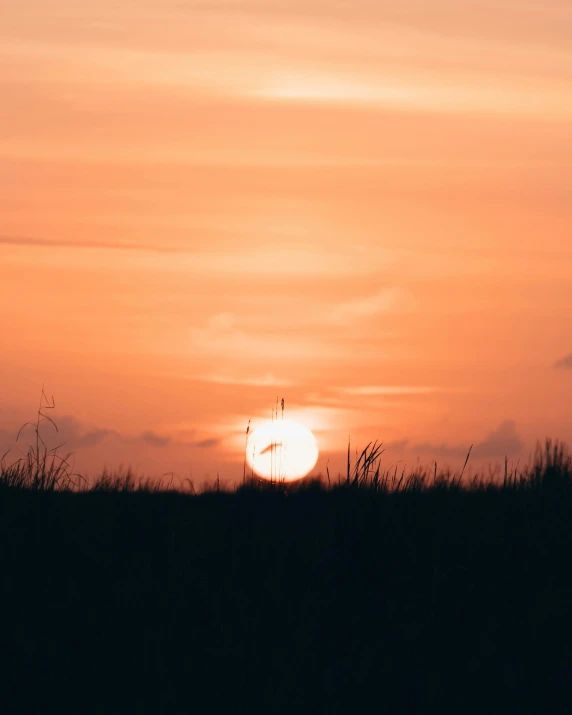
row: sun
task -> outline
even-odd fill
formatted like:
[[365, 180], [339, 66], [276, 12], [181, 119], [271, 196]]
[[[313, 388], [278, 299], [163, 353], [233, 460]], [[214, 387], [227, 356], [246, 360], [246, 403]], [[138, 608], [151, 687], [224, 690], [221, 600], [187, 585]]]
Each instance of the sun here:
[[316, 464], [319, 452], [314, 434], [302, 424], [293, 420], [276, 419], [272, 421], [266, 421], [250, 433], [246, 447], [246, 459], [250, 468], [259, 476], [266, 479], [273, 479], [291, 481], [305, 477]]

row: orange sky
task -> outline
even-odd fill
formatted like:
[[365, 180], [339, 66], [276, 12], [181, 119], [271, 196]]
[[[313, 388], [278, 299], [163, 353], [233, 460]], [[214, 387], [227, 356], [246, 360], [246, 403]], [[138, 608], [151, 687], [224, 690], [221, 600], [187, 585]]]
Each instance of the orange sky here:
[[572, 302], [570, 277], [572, 266], [572, 8], [568, 0], [514, 3], [485, 0], [339, 0], [7, 0], [0, 12], [0, 315], [0, 452], [9, 447], [20, 424], [33, 416], [42, 385], [57, 398], [55, 416], [80, 469], [94, 475], [102, 465], [130, 464], [147, 475], [168, 472], [233, 481], [242, 475], [245, 424], [269, 418], [277, 396], [286, 400], [286, 415], [314, 429], [321, 451], [318, 469], [341, 470], [349, 433], [357, 447], [377, 438], [386, 442], [386, 463], [437, 460], [457, 467], [472, 442], [478, 459], [526, 458], [537, 437], [572, 438]]

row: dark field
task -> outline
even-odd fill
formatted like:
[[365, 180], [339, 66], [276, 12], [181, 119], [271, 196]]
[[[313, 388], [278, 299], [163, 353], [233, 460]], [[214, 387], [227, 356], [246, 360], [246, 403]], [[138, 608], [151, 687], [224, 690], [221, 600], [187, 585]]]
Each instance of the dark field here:
[[519, 713], [569, 712], [572, 690], [571, 612], [572, 594], [572, 467], [565, 450], [547, 446], [526, 473], [501, 478], [497, 485], [478, 480], [458, 486], [453, 477], [410, 479], [399, 486], [357, 478], [329, 488], [310, 482], [291, 490], [279, 485], [246, 486], [233, 493], [213, 492], [197, 495], [122, 489], [121, 480], [102, 482], [94, 492], [16, 483], [5, 468], [0, 489], [1, 568], [4, 596], [2, 612], [2, 713], [237, 713], [468, 712]]

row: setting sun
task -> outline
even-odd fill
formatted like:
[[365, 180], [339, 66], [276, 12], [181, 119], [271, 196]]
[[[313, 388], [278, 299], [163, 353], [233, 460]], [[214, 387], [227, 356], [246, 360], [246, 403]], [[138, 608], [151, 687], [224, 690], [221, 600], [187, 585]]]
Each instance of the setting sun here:
[[316, 440], [311, 430], [300, 423], [292, 420], [280, 420], [265, 421], [249, 435], [246, 448], [246, 457], [249, 467], [258, 475], [266, 479], [274, 479], [292, 481], [306, 476], [316, 464], [319, 452]]

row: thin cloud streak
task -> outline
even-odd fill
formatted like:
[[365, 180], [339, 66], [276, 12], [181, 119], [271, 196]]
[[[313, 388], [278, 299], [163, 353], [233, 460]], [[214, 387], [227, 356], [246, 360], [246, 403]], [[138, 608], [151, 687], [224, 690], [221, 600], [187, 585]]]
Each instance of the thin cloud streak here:
[[355, 387], [344, 387], [336, 388], [337, 391], [346, 394], [356, 396], [378, 396], [417, 395], [431, 394], [440, 391], [438, 388], [425, 386], [359, 386]]
[[[123, 251], [145, 253], [163, 254], [168, 263], [157, 263], [155, 258], [151, 267], [155, 270], [181, 270], [201, 273], [206, 272], [224, 275], [248, 274], [257, 275], [295, 275], [305, 277], [338, 275], [342, 270], [358, 274], [371, 272], [373, 261], [378, 267], [394, 265], [398, 258], [397, 252], [382, 249], [372, 250], [367, 262], [359, 260], [359, 256], [352, 258], [341, 253], [331, 254], [326, 258], [316, 247], [309, 246], [303, 249], [267, 249], [263, 251], [246, 250], [238, 252], [212, 253], [190, 247], [151, 243], [146, 244], [110, 243], [95, 241], [46, 239], [2, 235], [0, 239], [0, 245], [33, 248], [57, 248], [74, 250]], [[170, 262], [169, 256], [181, 257], [176, 263]], [[344, 316], [346, 311], [341, 307]], [[350, 307], [348, 314], [353, 313]], [[140, 266], [146, 268], [144, 263]]]
[[227, 356], [234, 359], [241, 358], [251, 358], [255, 355], [258, 359], [265, 358], [305, 361], [316, 357], [334, 359], [341, 357], [335, 354], [330, 348], [315, 341], [303, 340], [292, 340], [280, 338], [276, 335], [270, 341], [267, 335], [256, 335], [232, 328], [219, 330], [211, 327], [205, 328], [193, 328], [190, 332], [190, 346], [197, 352], [209, 355]]
[[394, 312], [398, 308], [402, 309], [405, 307], [409, 309], [413, 309], [413, 302], [410, 296], [405, 294], [405, 291], [394, 288], [387, 288], [373, 295], [344, 302], [341, 302], [332, 308], [327, 317], [328, 322], [337, 323], [353, 323], [357, 320], [372, 317], [384, 313]]
[[293, 382], [288, 380], [276, 378], [271, 372], [261, 376], [248, 378], [240, 378], [229, 376], [212, 374], [192, 378], [198, 380], [226, 385], [237, 385], [261, 387], [274, 386], [281, 387], [292, 386]]
[[25, 247], [52, 248], [79, 249], [93, 249], [148, 252], [161, 253], [183, 253], [190, 252], [183, 249], [172, 248], [168, 246], [156, 244], [138, 244], [110, 243], [95, 241], [74, 240], [73, 242], [69, 241], [63, 241], [56, 239], [42, 239], [31, 237], [22, 237], [1, 235], [0, 238], [0, 245], [5, 245]]

